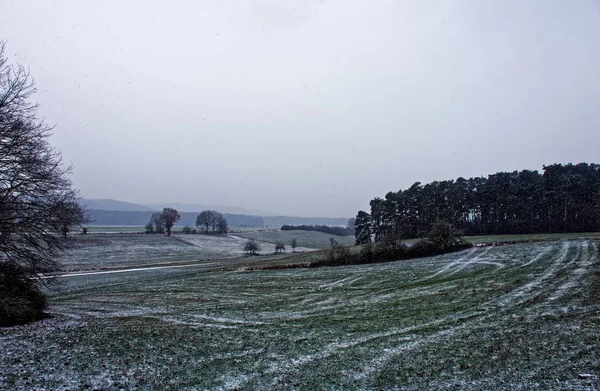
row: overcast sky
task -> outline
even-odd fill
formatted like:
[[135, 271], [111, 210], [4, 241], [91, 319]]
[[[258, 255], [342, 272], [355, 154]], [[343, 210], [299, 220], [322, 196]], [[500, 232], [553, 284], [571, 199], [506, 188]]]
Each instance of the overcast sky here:
[[87, 198], [111, 198], [140, 203], [177, 202], [235, 206], [290, 215], [317, 216], [353, 216], [376, 196], [408, 187], [413, 183], [485, 175], [501, 171], [542, 168], [543, 163], [600, 162], [600, 0], [427, 1], [281, 0], [245, 1], [3, 0], [0, 4], [0, 39], [7, 41], [8, 59], [29, 67], [39, 89], [34, 98], [47, 122], [56, 126], [50, 142], [62, 152], [65, 162], [74, 165], [73, 183]]

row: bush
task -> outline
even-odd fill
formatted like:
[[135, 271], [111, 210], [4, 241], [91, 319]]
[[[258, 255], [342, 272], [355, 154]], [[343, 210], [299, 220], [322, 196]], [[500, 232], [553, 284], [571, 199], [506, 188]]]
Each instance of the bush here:
[[352, 255], [350, 251], [347, 247], [341, 245], [334, 239], [330, 237], [331, 247], [325, 250], [326, 260], [331, 264], [348, 264], [352, 263]]
[[376, 259], [379, 261], [383, 260], [386, 261], [402, 259], [406, 257], [407, 247], [402, 241], [395, 237], [390, 236], [386, 236], [384, 239], [378, 242], [374, 246], [374, 251]]
[[442, 222], [433, 229], [431, 237], [434, 239], [422, 239], [409, 246], [405, 244], [397, 237], [390, 235], [384, 237], [379, 241], [374, 244], [369, 243], [363, 244], [358, 254], [353, 254], [349, 248], [341, 245], [334, 239], [330, 237], [331, 247], [325, 250], [325, 259], [312, 262], [310, 267], [330, 266], [384, 262], [431, 256], [463, 250], [472, 247], [471, 243], [462, 241], [459, 235], [459, 231], [455, 230], [452, 226]]
[[446, 221], [442, 220], [437, 220], [432, 229], [428, 235], [429, 240], [438, 248], [442, 250], [449, 248], [453, 248], [459, 246], [463, 243], [462, 236], [462, 232], [458, 230], [451, 224]]
[[442, 248], [437, 246], [435, 243], [430, 240], [426, 239], [421, 239], [413, 244], [410, 248], [410, 253], [409, 251], [411, 257], [423, 257], [435, 255], [442, 253]]
[[368, 243], [364, 244], [361, 249], [360, 252], [360, 259], [365, 263], [371, 263], [375, 261], [375, 256], [374, 249], [372, 243], [368, 242]]
[[0, 326], [10, 326], [24, 323], [40, 319], [45, 317], [43, 311], [46, 307], [46, 298], [38, 287], [35, 281], [27, 277], [28, 273], [20, 266], [12, 262], [0, 262]]

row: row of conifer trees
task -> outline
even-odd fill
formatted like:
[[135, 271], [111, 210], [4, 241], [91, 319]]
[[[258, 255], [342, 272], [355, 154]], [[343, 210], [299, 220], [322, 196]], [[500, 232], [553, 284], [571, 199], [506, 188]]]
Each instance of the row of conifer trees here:
[[370, 203], [370, 212], [359, 211], [355, 222], [357, 243], [368, 242], [372, 236], [376, 241], [390, 235], [400, 238], [424, 237], [438, 219], [443, 219], [468, 235], [589, 232], [600, 230], [600, 164], [575, 164], [554, 164], [543, 167], [543, 172], [525, 170], [510, 172], [500, 172], [484, 177], [431, 182], [423, 186], [419, 181], [407, 189], [389, 193], [383, 198], [375, 198]]

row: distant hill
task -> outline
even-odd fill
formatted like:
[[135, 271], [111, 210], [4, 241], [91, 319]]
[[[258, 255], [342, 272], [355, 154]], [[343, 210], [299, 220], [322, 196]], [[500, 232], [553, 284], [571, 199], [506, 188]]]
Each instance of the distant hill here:
[[86, 206], [92, 216], [92, 224], [99, 225], [145, 225], [149, 220], [152, 211], [160, 211], [165, 207], [171, 207], [176, 209], [180, 212], [182, 217], [177, 225], [194, 225], [197, 214], [206, 209], [216, 210], [226, 215], [230, 226], [261, 227], [279, 228], [284, 225], [322, 225], [347, 226], [348, 218], [343, 217], [337, 218], [315, 217], [273, 216], [266, 213], [254, 213], [243, 208], [229, 207], [212, 207], [200, 204], [183, 204], [179, 203], [143, 205], [110, 199], [82, 199], [81, 204]]
[[152, 211], [153, 209], [143, 205], [110, 199], [85, 199], [85, 198], [80, 201], [80, 204], [87, 207], [87, 209], [101, 210], [114, 211]]
[[[149, 222], [153, 212], [151, 211], [116, 211], [91, 209], [88, 211], [92, 221], [89, 225], [132, 225], [143, 226]], [[231, 227], [250, 227], [261, 228], [265, 226], [262, 217], [249, 215], [231, 214], [224, 213], [223, 216], [227, 219], [228, 223]], [[198, 212], [180, 212], [181, 217], [175, 226], [183, 226], [188, 225], [192, 227], [195, 225]]]
[[207, 205], [203, 204], [191, 204], [179, 203], [173, 202], [175, 203], [146, 204], [145, 206], [153, 210], [161, 210], [166, 207], [170, 207], [175, 209], [181, 212], [200, 212], [206, 210], [214, 210], [218, 211], [222, 213], [237, 214], [252, 215], [271, 215], [271, 213], [251, 210], [239, 207]]

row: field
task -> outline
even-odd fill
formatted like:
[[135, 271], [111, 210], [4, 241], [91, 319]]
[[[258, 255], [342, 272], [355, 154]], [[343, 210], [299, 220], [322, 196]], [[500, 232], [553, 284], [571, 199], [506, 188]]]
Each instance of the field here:
[[575, 233], [553, 234], [535, 234], [513, 235], [503, 235], [481, 236], [472, 236], [464, 237], [464, 239], [474, 244], [495, 243], [497, 242], [502, 243], [517, 241], [515, 242], [536, 241], [565, 240], [572, 239], [600, 239], [600, 232], [591, 232], [589, 233]]
[[73, 236], [70, 241], [72, 248], [58, 259], [67, 271], [97, 270], [132, 267], [147, 266], [170, 265], [202, 259], [237, 257], [243, 254], [243, 240], [239, 239], [218, 236], [198, 235], [174, 235], [170, 237], [163, 235], [127, 234], [90, 234]]
[[145, 233], [145, 226], [113, 225], [92, 225], [88, 226], [88, 233]]
[[356, 239], [352, 236], [338, 236], [316, 231], [309, 231], [295, 230], [289, 231], [258, 230], [254, 231], [249, 231], [235, 234], [236, 236], [248, 239], [253, 239], [262, 242], [274, 244], [280, 242], [284, 244], [286, 248], [290, 247], [292, 240], [296, 238], [298, 245], [306, 248], [321, 249], [328, 248], [330, 245], [330, 238], [333, 238], [341, 244], [348, 246], [350, 245], [354, 245]]
[[199, 248], [172, 238], [174, 257], [190, 258], [176, 268], [150, 268], [143, 272], [98, 274], [74, 273], [66, 277], [62, 290], [51, 293], [53, 318], [23, 326], [0, 329], [0, 388], [15, 390], [119, 389], [162, 390], [246, 389], [305, 390], [541, 389], [588, 390], [599, 388], [600, 358], [600, 268], [598, 239], [574, 239], [512, 245], [479, 247], [458, 253], [416, 260], [346, 267], [248, 271], [249, 264], [260, 265], [260, 258], [190, 261], [194, 256], [185, 252], [184, 247]]
[[[192, 261], [240, 257], [244, 254], [243, 247], [247, 239], [232, 235], [225, 236], [215, 235], [192, 235], [174, 234], [170, 237], [161, 234], [157, 235], [115, 233], [106, 234], [73, 235], [70, 239], [71, 248], [59, 258], [66, 272], [103, 270], [107, 269], [149, 266], [161, 266], [183, 264], [188, 264]], [[274, 244], [267, 242], [259, 242], [264, 254], [274, 253]], [[309, 252], [314, 248], [298, 246], [297, 251]], [[287, 252], [292, 252], [290, 247]]]

